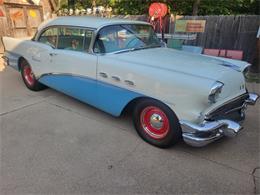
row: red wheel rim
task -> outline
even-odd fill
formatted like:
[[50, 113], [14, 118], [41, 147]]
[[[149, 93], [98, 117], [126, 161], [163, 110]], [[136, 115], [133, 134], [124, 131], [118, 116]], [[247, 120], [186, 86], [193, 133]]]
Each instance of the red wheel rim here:
[[169, 122], [168, 118], [164, 112], [160, 109], [158, 107], [150, 106], [142, 110], [140, 117], [140, 119], [141, 125], [145, 133], [154, 139], [161, 139], [165, 138], [169, 131]]
[[29, 66], [25, 66], [23, 69], [24, 77], [27, 84], [31, 86], [33, 85], [35, 81], [33, 73], [30, 67]]

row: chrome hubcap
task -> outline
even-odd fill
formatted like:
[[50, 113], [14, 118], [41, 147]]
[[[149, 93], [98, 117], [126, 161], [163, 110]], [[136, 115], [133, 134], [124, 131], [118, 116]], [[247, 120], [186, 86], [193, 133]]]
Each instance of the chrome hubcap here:
[[163, 120], [162, 117], [158, 114], [154, 113], [156, 114], [153, 114], [150, 118], [150, 123], [152, 127], [158, 130], [160, 130], [163, 126], [164, 122], [163, 124]]
[[166, 137], [169, 131], [169, 121], [166, 114], [159, 108], [154, 106], [149, 106], [145, 108], [141, 111], [140, 118], [141, 125], [145, 133], [154, 139], [162, 139]]

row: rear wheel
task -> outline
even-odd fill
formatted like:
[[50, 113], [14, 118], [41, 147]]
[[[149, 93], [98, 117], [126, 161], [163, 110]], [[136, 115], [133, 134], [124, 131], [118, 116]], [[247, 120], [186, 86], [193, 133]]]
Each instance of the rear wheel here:
[[151, 99], [147, 100], [144, 100], [137, 104], [134, 110], [133, 115], [133, 119], [135, 127], [139, 135], [147, 142], [158, 147], [164, 148], [169, 147], [178, 142], [181, 138], [181, 130], [178, 119], [174, 112], [170, 108], [164, 104], [158, 101]]
[[30, 90], [37, 91], [41, 90], [45, 88], [46, 88], [43, 84], [39, 83], [35, 77], [30, 65], [29, 64], [26, 60], [21, 60], [20, 66], [21, 68], [21, 74], [24, 82], [28, 89], [29, 88]]

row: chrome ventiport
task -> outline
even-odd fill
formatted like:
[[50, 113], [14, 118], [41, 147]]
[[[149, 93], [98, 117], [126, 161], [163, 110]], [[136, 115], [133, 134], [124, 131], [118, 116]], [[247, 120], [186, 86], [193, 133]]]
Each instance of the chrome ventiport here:
[[104, 78], [108, 78], [108, 75], [106, 73], [102, 72], [100, 72], [99, 75]]

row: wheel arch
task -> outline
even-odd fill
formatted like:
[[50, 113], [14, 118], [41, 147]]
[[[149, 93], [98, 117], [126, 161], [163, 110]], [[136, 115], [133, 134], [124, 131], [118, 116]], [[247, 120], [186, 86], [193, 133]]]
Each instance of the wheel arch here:
[[153, 100], [161, 103], [168, 107], [174, 114], [175, 112], [175, 114], [179, 121], [179, 118], [177, 114], [169, 105], [162, 101], [148, 96], [139, 96], [141, 97], [137, 97], [129, 101], [122, 110], [120, 116], [127, 113], [132, 113], [134, 108], [139, 102], [147, 100]]
[[21, 71], [21, 64], [22, 60], [26, 60], [24, 61], [29, 62], [22, 56], [21, 55], [18, 59], [18, 63], [17, 61], [18, 65], [18, 70]]

